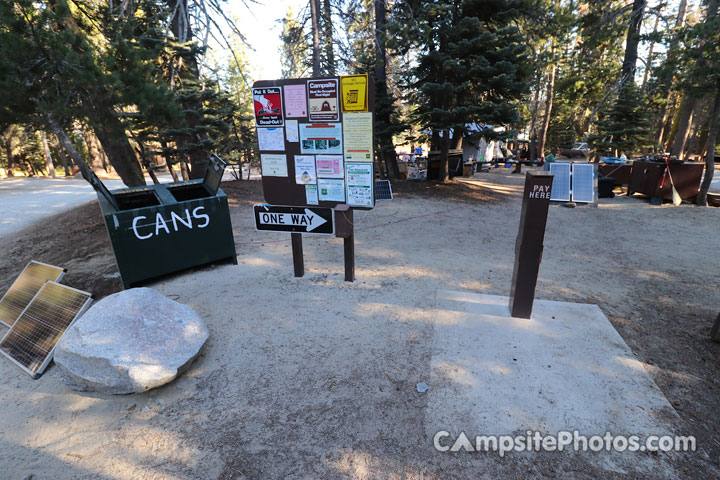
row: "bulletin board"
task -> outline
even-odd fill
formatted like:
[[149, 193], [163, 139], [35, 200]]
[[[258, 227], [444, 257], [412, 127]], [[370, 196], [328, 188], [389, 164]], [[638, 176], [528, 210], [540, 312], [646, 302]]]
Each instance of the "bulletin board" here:
[[371, 209], [375, 206], [374, 177], [374, 115], [375, 91], [373, 79], [365, 74], [344, 76], [256, 81], [252, 87], [254, 110], [265, 201], [272, 205], [334, 207], [338, 205], [346, 205], [358, 209]]

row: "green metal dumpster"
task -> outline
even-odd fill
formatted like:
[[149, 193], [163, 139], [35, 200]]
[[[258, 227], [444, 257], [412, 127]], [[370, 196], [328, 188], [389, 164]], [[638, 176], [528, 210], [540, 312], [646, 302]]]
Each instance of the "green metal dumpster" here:
[[226, 194], [219, 188], [225, 164], [215, 157], [210, 163], [205, 178], [201, 180], [152, 185], [110, 191], [89, 168], [82, 170], [83, 175], [96, 190], [123, 284], [126, 289], [149, 279], [217, 261], [229, 260], [237, 264], [236, 253]]

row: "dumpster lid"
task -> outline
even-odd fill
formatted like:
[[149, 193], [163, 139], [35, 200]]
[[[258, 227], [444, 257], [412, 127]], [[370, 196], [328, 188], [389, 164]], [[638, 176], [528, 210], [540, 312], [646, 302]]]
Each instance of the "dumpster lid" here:
[[118, 210], [118, 205], [112, 194], [104, 184], [97, 176], [87, 163], [83, 163], [78, 166], [83, 177], [98, 193], [102, 194], [115, 209]]
[[212, 195], [216, 195], [218, 190], [227, 164], [220, 157], [213, 153], [210, 158], [208, 167], [204, 178], [203, 183], [208, 193]]

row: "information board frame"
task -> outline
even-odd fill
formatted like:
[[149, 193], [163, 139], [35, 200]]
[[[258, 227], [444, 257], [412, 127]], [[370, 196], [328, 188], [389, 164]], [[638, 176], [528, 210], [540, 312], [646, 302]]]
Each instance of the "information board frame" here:
[[[328, 76], [323, 77], [289, 79], [261, 80], [254, 82], [252, 89], [281, 87], [283, 122], [283, 130], [284, 150], [260, 150], [258, 155], [273, 159], [284, 154], [287, 170], [275, 167], [271, 173], [261, 172], [264, 198], [268, 204], [304, 207], [319, 207], [334, 208], [342, 204], [358, 210], [371, 210], [375, 205], [374, 183], [375, 175], [374, 149], [375, 143], [374, 125], [375, 121], [375, 94], [374, 79], [367, 75], [367, 109], [363, 112], [347, 112], [342, 108], [341, 85], [343, 76]], [[301, 157], [301, 163], [309, 155], [328, 157], [334, 155], [343, 157], [339, 167], [345, 183], [345, 168], [344, 130], [343, 126], [346, 115], [370, 114], [371, 144], [364, 163], [370, 163], [372, 167], [371, 181], [369, 187], [372, 192], [372, 200], [370, 205], [358, 205], [348, 202], [348, 185], [344, 183], [345, 197], [344, 201], [340, 201], [336, 191], [330, 192], [320, 191], [320, 184], [337, 187], [337, 176], [328, 175], [324, 177], [320, 172], [311, 172], [304, 178], [315, 179], [315, 184], [302, 183], [298, 184], [295, 179], [303, 177], [296, 169], [295, 156]], [[336, 109], [338, 121], [319, 121], [311, 120], [309, 90], [307, 85], [311, 82], [334, 81], [336, 85]], [[301, 84], [305, 86], [305, 105], [288, 105], [288, 96], [285, 91], [288, 86], [294, 89], [291, 103], [298, 101], [297, 90]], [[320, 135], [317, 139], [309, 139], [308, 132], [311, 124]], [[351, 162], [358, 162], [357, 152], [353, 150]], [[256, 125], [256, 134], [268, 132], [258, 132], [258, 128], [267, 128], [267, 126]], [[310, 203], [307, 199], [318, 197], [317, 203]], [[304, 116], [297, 113], [304, 110]], [[328, 151], [324, 156], [323, 149]], [[311, 141], [317, 142], [310, 146]]]

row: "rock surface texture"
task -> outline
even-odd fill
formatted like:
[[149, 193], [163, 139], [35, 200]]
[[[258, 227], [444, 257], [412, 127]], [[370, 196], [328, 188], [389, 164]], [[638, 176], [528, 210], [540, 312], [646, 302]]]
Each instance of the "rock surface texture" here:
[[103, 299], [88, 310], [65, 334], [55, 350], [54, 359], [61, 371], [63, 381], [73, 389], [118, 394], [139, 393], [165, 384], [173, 380], [189, 366], [207, 340], [209, 333], [205, 322], [189, 307], [169, 299], [151, 288], [135, 288], [114, 294]]

